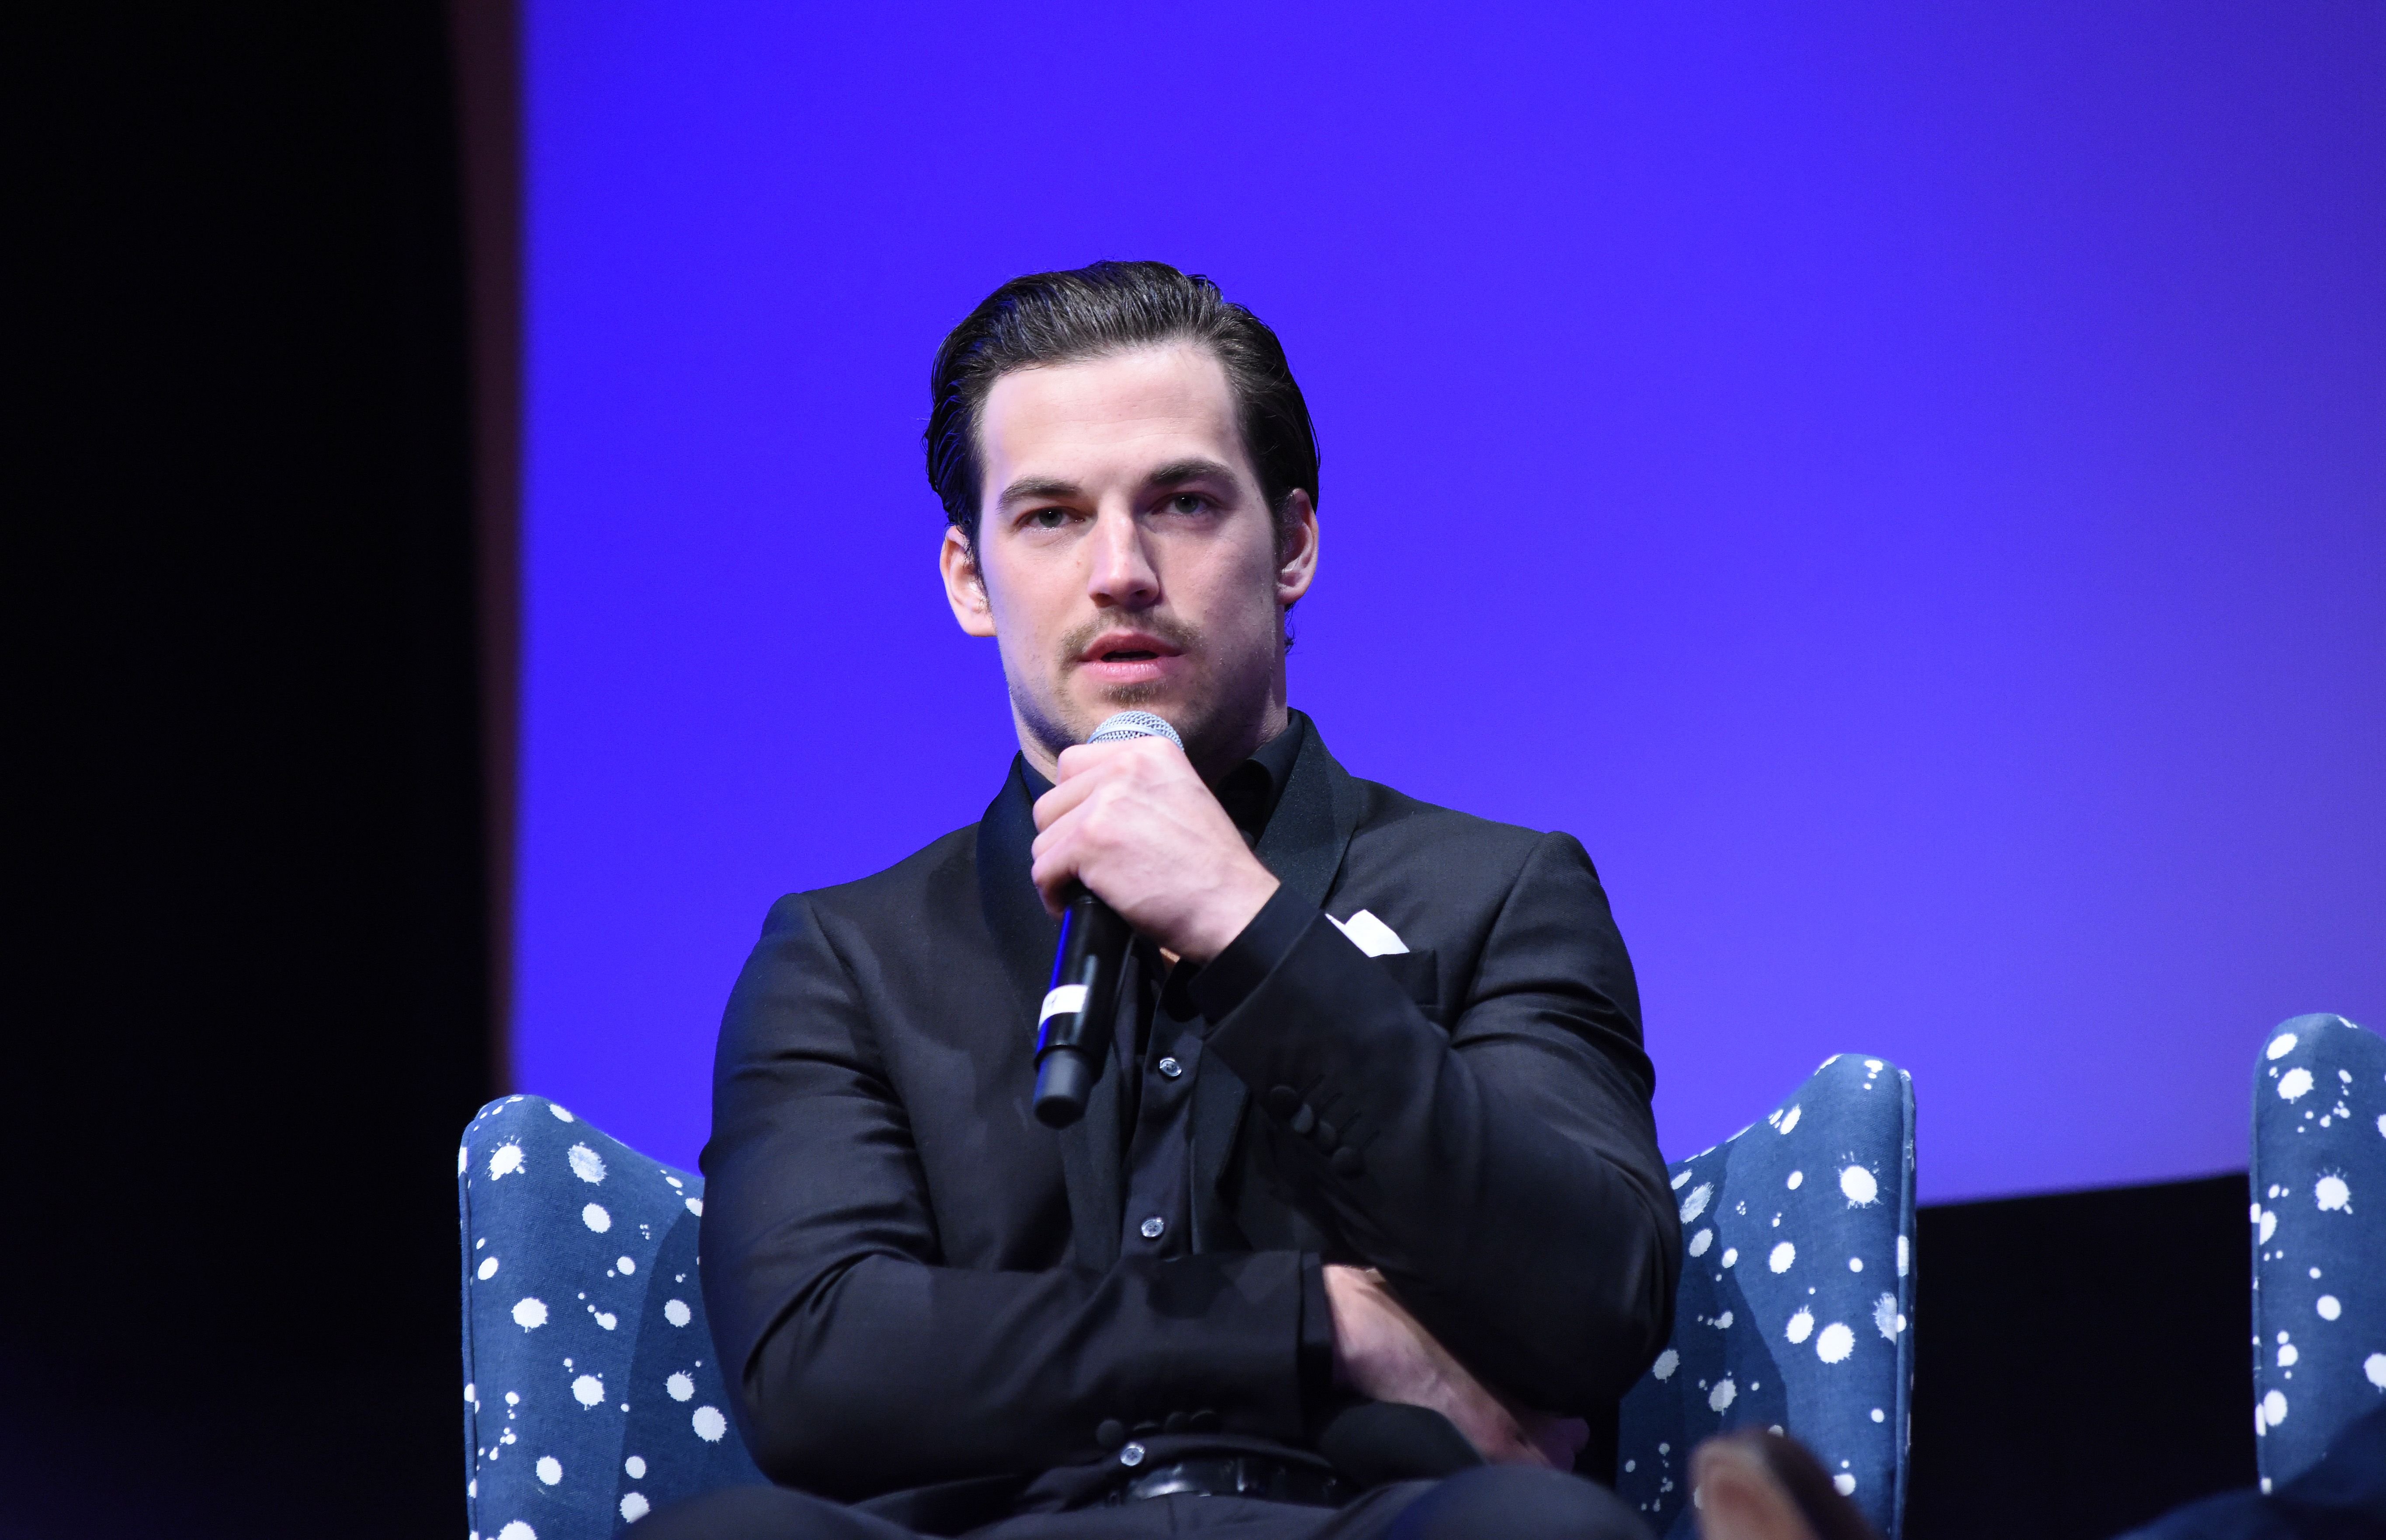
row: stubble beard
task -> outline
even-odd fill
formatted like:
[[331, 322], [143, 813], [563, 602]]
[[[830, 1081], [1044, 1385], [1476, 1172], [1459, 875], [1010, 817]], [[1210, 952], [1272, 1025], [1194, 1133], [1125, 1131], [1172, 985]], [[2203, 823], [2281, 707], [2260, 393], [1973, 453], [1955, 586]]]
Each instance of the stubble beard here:
[[1086, 646], [1118, 622], [1106, 617], [1074, 629], [1061, 640], [1052, 661], [1049, 702], [1033, 700], [1014, 683], [1010, 692], [1017, 713], [1036, 741], [1056, 758], [1062, 750], [1085, 742], [1103, 720], [1119, 711], [1155, 707], [1175, 728], [1195, 765], [1207, 766], [1222, 752], [1231, 752], [1252, 735], [1252, 718], [1264, 711], [1277, 659], [1273, 657], [1223, 677], [1205, 665], [1212, 662], [1207, 637], [1200, 628], [1174, 618], [1154, 614], [1136, 617], [1135, 626], [1176, 648], [1187, 662], [1186, 684], [1171, 686], [1155, 682], [1102, 688], [1090, 706], [1080, 707], [1067, 685]]

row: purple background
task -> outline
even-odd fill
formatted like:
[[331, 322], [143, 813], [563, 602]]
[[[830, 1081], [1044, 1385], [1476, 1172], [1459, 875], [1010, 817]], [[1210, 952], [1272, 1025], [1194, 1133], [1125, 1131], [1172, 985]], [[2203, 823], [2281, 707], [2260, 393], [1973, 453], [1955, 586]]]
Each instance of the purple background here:
[[2243, 1165], [2249, 1054], [2266, 1024], [2309, 1008], [2386, 1021], [2386, 9], [2360, 3], [1679, 6], [566, 5], [528, 6], [526, 583], [514, 1078], [667, 1160], [694, 1160], [719, 1008], [773, 896], [866, 874], [980, 813], [1013, 748], [994, 652], [952, 627], [932, 566], [942, 519], [919, 469], [928, 356], [945, 330], [1004, 277], [1106, 257], [1158, 257], [1212, 275], [1283, 334], [1323, 438], [1323, 577], [1298, 615], [1293, 694], [1352, 771], [1473, 812], [1578, 833], [1599, 861], [1640, 972], [1668, 1154], [1728, 1136], [1836, 1049], [1889, 1055], [1916, 1075], [1926, 1199], [2162, 1179]]

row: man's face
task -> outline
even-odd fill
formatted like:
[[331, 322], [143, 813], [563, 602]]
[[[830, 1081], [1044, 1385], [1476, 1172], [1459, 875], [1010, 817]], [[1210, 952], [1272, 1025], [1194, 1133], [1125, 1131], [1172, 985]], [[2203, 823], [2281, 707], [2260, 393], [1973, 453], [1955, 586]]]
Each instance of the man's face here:
[[975, 553], [949, 531], [941, 557], [949, 600], [965, 632], [997, 637], [1023, 749], [1049, 776], [1057, 755], [1118, 709], [1150, 709], [1176, 726], [1196, 766], [1213, 775], [1231, 766], [1285, 726], [1282, 612], [1308, 590], [1316, 561], [1316, 522], [1307, 492], [1295, 494], [1282, 546], [1242, 444], [1224, 369], [1205, 348], [1176, 344], [1002, 375], [987, 397], [981, 424], [982, 507]]

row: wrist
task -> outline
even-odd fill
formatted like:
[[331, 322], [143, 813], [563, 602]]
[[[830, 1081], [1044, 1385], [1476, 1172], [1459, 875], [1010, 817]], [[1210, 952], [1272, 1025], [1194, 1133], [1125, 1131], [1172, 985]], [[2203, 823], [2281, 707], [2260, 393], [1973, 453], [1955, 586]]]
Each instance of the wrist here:
[[1280, 880], [1252, 858], [1246, 869], [1214, 890], [1193, 917], [1173, 950], [1190, 962], [1206, 965], [1240, 935], [1280, 887]]

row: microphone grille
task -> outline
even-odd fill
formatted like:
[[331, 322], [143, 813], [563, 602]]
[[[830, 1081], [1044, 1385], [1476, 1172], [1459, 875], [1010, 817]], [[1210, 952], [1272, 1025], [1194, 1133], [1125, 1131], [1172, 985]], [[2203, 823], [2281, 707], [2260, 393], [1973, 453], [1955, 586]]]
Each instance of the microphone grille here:
[[1166, 720], [1149, 712], [1131, 710], [1115, 713], [1101, 722], [1087, 739], [1088, 743], [1111, 742], [1147, 737], [1162, 737], [1182, 751], [1183, 745], [1178, 733]]

